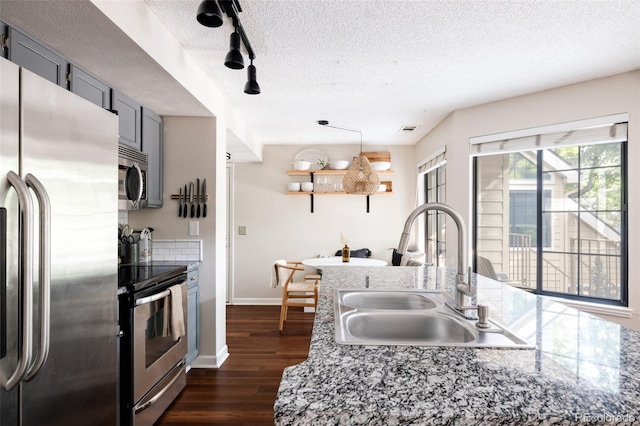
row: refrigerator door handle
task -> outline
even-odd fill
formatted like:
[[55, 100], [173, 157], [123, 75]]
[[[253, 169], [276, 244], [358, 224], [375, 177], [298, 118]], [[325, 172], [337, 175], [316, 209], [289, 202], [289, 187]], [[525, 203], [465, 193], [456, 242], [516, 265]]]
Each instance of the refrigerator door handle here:
[[40, 231], [39, 266], [40, 300], [40, 332], [39, 351], [35, 360], [29, 367], [23, 381], [29, 381], [34, 378], [46, 361], [49, 353], [50, 335], [50, 297], [51, 267], [51, 203], [47, 192], [45, 188], [37, 178], [31, 174], [27, 174], [25, 178], [27, 186], [33, 189], [39, 204], [40, 210]]
[[15, 370], [8, 378], [2, 377], [2, 385], [6, 391], [12, 390], [23, 378], [27, 370], [31, 357], [33, 342], [32, 312], [33, 308], [33, 240], [32, 236], [33, 230], [33, 203], [27, 186], [15, 172], [9, 170], [7, 177], [9, 183], [16, 191], [18, 195], [18, 204], [20, 235], [20, 248], [19, 259], [20, 279], [18, 293], [22, 303], [19, 309], [18, 320], [18, 347], [22, 349], [18, 355]]

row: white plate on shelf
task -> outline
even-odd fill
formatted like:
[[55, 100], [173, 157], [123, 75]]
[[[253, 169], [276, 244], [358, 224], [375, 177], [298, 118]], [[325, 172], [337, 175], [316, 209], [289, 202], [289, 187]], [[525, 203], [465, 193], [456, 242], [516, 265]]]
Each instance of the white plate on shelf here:
[[304, 160], [302, 161], [309, 161], [312, 163], [311, 170], [317, 170], [321, 168], [319, 164], [320, 160], [322, 160], [326, 166], [328, 163], [328, 156], [321, 150], [310, 148], [306, 149], [303, 149], [294, 156], [293, 162]]

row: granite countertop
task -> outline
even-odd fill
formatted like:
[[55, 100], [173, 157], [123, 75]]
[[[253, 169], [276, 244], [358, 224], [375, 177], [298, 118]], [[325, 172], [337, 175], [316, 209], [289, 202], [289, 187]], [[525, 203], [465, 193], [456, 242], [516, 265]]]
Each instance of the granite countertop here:
[[473, 274], [478, 287], [478, 302], [490, 305], [490, 317], [536, 346], [536, 349], [495, 349], [387, 346], [338, 345], [334, 338], [334, 288], [363, 288], [368, 275], [371, 288], [423, 288], [436, 290], [449, 289], [456, 271], [444, 268], [387, 267], [337, 267], [324, 268], [319, 300], [308, 359], [302, 363], [285, 369], [274, 407], [274, 417], [276, 425], [428, 425], [488, 425], [573, 424], [640, 425], [640, 333], [558, 303]]

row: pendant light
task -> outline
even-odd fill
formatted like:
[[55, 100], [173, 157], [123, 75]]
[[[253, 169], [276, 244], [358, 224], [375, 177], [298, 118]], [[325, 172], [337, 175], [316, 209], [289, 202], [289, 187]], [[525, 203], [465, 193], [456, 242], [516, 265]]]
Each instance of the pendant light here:
[[329, 125], [329, 121], [321, 120], [317, 123], [323, 126], [360, 133], [360, 155], [356, 157], [343, 178], [342, 185], [344, 190], [347, 194], [360, 195], [371, 195], [377, 192], [380, 184], [379, 178], [376, 172], [373, 170], [369, 161], [363, 154], [362, 147], [362, 131], [334, 126]]

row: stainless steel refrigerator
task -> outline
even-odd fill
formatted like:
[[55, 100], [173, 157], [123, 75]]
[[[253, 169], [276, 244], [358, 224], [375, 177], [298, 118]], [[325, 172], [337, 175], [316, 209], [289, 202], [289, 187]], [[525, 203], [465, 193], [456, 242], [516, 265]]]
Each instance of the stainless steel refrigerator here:
[[2, 426], [68, 425], [75, 424], [116, 425], [117, 303], [117, 166], [118, 126], [116, 116], [0, 57], [0, 391], [0, 422]]

